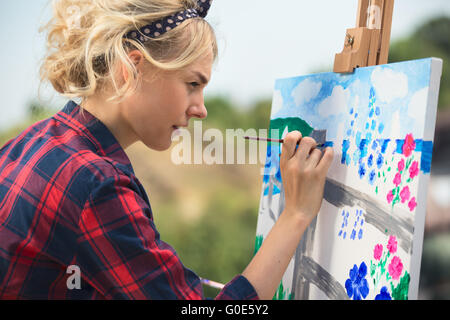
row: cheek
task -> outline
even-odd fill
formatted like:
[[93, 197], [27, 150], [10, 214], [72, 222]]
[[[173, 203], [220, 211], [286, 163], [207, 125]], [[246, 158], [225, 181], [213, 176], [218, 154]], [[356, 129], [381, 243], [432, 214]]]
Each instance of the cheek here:
[[146, 141], [159, 138], [163, 135], [167, 135], [172, 125], [176, 124], [178, 120], [174, 117], [171, 117], [170, 107], [172, 104], [170, 99], [162, 99], [163, 97], [156, 95], [144, 95], [140, 94], [134, 96], [130, 101], [125, 116], [131, 127], [136, 134], [141, 140]]

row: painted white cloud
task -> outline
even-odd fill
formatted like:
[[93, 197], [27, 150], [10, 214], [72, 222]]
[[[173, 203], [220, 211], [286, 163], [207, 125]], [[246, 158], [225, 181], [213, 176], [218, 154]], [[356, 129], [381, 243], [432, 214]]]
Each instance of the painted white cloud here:
[[345, 89], [341, 86], [336, 86], [333, 90], [331, 95], [325, 99], [319, 104], [318, 108], [318, 112], [321, 117], [327, 117], [333, 115], [337, 115], [343, 112], [346, 112], [347, 108], [350, 98], [350, 93], [348, 89]]
[[406, 75], [400, 72], [396, 72], [389, 68], [379, 67], [374, 70], [371, 77], [371, 80], [379, 98], [384, 102], [388, 103], [392, 102], [395, 98], [401, 98], [405, 97], [408, 93], [408, 79]]
[[276, 113], [282, 109], [284, 101], [283, 100], [282, 94], [280, 90], [275, 90], [273, 95], [272, 108], [271, 112], [271, 116], [275, 115]]
[[292, 96], [294, 99], [296, 107], [297, 106], [299, 106], [310, 101], [318, 95], [322, 86], [322, 82], [315, 82], [310, 79], [305, 79], [307, 80], [302, 81], [297, 87], [292, 90]]
[[414, 120], [414, 124], [410, 126], [410, 131], [411, 130], [414, 136], [420, 136], [423, 131], [424, 126], [425, 122], [425, 115], [427, 103], [429, 89], [430, 88], [426, 87], [414, 93], [412, 97], [408, 106], [408, 115]]
[[391, 131], [389, 135], [390, 137], [399, 138], [402, 136], [401, 132], [401, 128], [400, 115], [399, 111], [397, 111], [392, 115], [391, 124]]
[[428, 87], [426, 87], [416, 92], [412, 97], [408, 107], [408, 115], [413, 118], [418, 119], [420, 119], [419, 118], [423, 120], [426, 108], [428, 93]]

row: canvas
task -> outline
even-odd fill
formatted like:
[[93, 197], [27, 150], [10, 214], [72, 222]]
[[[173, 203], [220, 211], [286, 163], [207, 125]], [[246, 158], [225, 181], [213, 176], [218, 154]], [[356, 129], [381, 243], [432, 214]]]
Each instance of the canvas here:
[[[298, 130], [305, 136], [312, 135], [334, 149], [335, 156], [327, 176], [322, 206], [318, 216], [307, 229], [285, 273], [274, 299], [417, 299], [426, 207], [427, 186], [430, 174], [440, 79], [442, 71], [442, 60], [434, 58], [417, 60], [356, 69], [352, 74], [324, 73], [276, 80], [270, 122], [273, 138], [283, 138], [289, 131]], [[284, 209], [284, 196], [279, 164], [282, 145], [277, 143], [268, 144], [258, 219], [255, 253]]]

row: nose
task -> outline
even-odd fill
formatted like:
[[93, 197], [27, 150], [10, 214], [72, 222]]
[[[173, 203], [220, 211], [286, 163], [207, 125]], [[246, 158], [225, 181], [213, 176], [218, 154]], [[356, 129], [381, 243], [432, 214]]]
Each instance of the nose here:
[[207, 116], [207, 110], [204, 104], [204, 101], [202, 101], [202, 102], [193, 106], [191, 106], [188, 110], [188, 115], [191, 117], [195, 117], [201, 119], [205, 119]]

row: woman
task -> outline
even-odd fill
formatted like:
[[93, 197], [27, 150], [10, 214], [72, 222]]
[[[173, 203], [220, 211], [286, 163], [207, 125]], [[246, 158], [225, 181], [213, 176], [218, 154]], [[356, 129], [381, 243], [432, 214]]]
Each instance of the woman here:
[[[207, 115], [202, 92], [211, 77], [212, 65], [217, 56], [217, 45], [213, 30], [204, 19], [212, 1], [204, 0], [54, 0], [54, 18], [42, 29], [48, 31], [48, 51], [41, 68], [42, 81], [48, 80], [59, 93], [71, 98], [81, 98], [80, 105], [71, 100], [60, 112], [50, 118], [35, 124], [7, 143], [0, 151], [0, 299], [204, 299], [199, 277], [184, 266], [172, 247], [161, 241], [155, 225], [149, 200], [132, 167], [124, 150], [136, 141], [141, 141], [149, 148], [162, 151], [170, 147], [172, 134], [179, 128], [187, 126], [191, 118], [204, 119]], [[322, 200], [325, 177], [334, 155], [329, 147], [322, 155], [312, 138], [303, 138], [297, 130], [285, 136], [280, 163], [285, 195], [285, 209], [257, 253], [243, 272], [226, 285], [216, 299], [271, 299], [306, 228], [318, 213]], [[68, 270], [78, 270], [82, 282], [75, 287], [68, 285]]]

